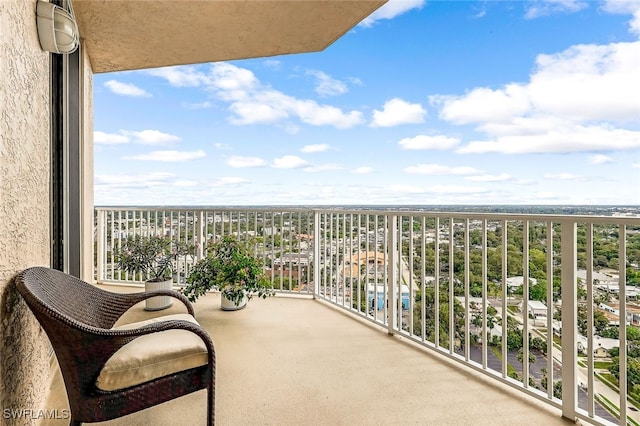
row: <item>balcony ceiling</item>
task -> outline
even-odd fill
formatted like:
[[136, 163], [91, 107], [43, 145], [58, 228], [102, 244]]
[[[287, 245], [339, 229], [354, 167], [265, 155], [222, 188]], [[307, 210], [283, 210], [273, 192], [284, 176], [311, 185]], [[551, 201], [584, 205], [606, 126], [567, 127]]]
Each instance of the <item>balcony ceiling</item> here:
[[93, 70], [97, 73], [260, 57], [307, 52], [322, 51], [388, 0], [306, 0], [302, 1], [264, 0], [152, 0], [142, 1], [120, 0], [73, 0], [73, 7], [77, 18], [80, 34], [88, 50]]

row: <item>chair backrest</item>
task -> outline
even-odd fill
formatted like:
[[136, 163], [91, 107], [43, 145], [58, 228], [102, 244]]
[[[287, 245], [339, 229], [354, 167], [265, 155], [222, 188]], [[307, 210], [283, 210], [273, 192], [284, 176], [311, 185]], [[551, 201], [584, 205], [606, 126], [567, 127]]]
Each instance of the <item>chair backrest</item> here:
[[106, 328], [102, 324], [113, 324], [108, 313], [110, 303], [106, 299], [109, 293], [79, 279], [59, 271], [42, 267], [34, 267], [22, 271], [15, 280], [17, 288], [47, 335], [56, 354], [69, 396], [72, 411], [77, 411], [81, 393], [91, 390], [101, 367], [106, 360], [106, 356], [96, 351], [92, 344], [99, 338], [100, 330]]
[[43, 315], [50, 317], [55, 317], [59, 320], [67, 320], [73, 326], [75, 322], [95, 327], [109, 328], [114, 320], [113, 316], [104, 307], [104, 301], [108, 299], [109, 293], [79, 279], [57, 270], [43, 267], [33, 267], [22, 272], [16, 281], [17, 288], [36, 316]]

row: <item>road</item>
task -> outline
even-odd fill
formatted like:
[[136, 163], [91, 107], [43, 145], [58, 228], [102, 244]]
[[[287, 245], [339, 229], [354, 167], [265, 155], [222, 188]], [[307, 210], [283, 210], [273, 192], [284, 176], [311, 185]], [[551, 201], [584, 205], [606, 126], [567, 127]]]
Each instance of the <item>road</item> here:
[[[587, 369], [578, 365], [577, 376], [577, 384], [580, 391], [578, 394], [578, 407], [586, 410], [588, 405], [588, 395], [586, 389], [588, 382], [588, 374]], [[603, 383], [594, 376], [594, 392], [603, 396], [619, 407], [620, 396], [619, 392], [613, 390]], [[554, 377], [557, 378], [561, 377], [562, 356], [562, 350], [555, 347], [553, 348], [554, 366]], [[617, 420], [596, 402], [595, 407], [596, 414], [604, 418], [613, 419], [612, 421], [617, 422]], [[627, 403], [627, 412], [628, 416], [635, 420], [640, 422], [640, 412], [631, 409], [632, 404]], [[532, 324], [532, 333], [536, 333], [541, 337], [546, 340], [546, 334], [542, 333]], [[507, 310], [508, 315], [512, 317], [522, 324], [522, 317]], [[516, 362], [510, 361], [514, 366], [518, 365], [516, 358]], [[533, 370], [529, 371], [533, 374]]]

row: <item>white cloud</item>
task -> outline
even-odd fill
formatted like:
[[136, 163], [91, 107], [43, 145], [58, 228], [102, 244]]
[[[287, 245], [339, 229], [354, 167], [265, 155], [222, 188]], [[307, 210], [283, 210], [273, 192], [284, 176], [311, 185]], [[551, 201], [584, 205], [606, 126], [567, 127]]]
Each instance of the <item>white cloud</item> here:
[[605, 0], [603, 7], [603, 10], [610, 13], [624, 14], [628, 14], [632, 15], [632, 19], [629, 22], [629, 31], [634, 34], [640, 36], [640, 1], [636, 0]]
[[595, 154], [597, 155], [592, 155], [589, 159], [590, 164], [596, 165], [608, 163], [613, 162], [612, 158], [608, 156], [600, 154]]
[[505, 173], [500, 174], [496, 175], [485, 174], [474, 176], [468, 176], [463, 179], [476, 182], [501, 182], [510, 180], [513, 178], [509, 174]]
[[545, 179], [558, 180], [583, 181], [588, 179], [583, 176], [576, 175], [569, 173], [559, 173], [555, 174], [543, 174]]
[[266, 165], [266, 162], [262, 159], [258, 157], [252, 157], [232, 156], [227, 160], [227, 164], [231, 167], [238, 168], [247, 168], [262, 167]]
[[100, 131], [94, 131], [94, 143], [108, 145], [125, 144], [129, 142], [129, 138], [121, 134], [110, 134]]
[[318, 104], [315, 100], [301, 99], [287, 95], [260, 82], [251, 70], [222, 62], [212, 64], [207, 74], [194, 67], [172, 67], [146, 71], [150, 74], [166, 79], [170, 84], [179, 87], [201, 87], [211, 95], [229, 104], [229, 110], [232, 114], [229, 118], [230, 123], [238, 125], [263, 124], [278, 124], [291, 129], [291, 120], [297, 119], [303, 123], [318, 126], [327, 125], [342, 129], [349, 128], [364, 122], [361, 112], [355, 110], [346, 112], [334, 106]]
[[388, 19], [392, 19], [413, 9], [421, 9], [425, 3], [425, 0], [390, 0], [366, 18], [359, 24], [360, 26], [369, 27], [379, 20]]
[[199, 186], [199, 182], [191, 180], [177, 180], [179, 181], [174, 181], [172, 185], [175, 187], [184, 188], [192, 188], [197, 187]]
[[531, 19], [558, 13], [574, 13], [588, 7], [588, 2], [579, 0], [536, 0], [530, 4], [526, 11], [525, 16], [526, 19]]
[[208, 101], [203, 101], [205, 102], [195, 103], [190, 103], [184, 102], [181, 104], [184, 108], [196, 110], [203, 109], [207, 109], [212, 107], [212, 103]]
[[318, 95], [323, 96], [334, 96], [343, 94], [348, 92], [347, 85], [343, 82], [335, 79], [331, 77], [325, 73], [321, 71], [315, 70], [309, 70], [306, 74], [315, 77], [316, 83], [315, 90]]
[[485, 17], [487, 12], [486, 11], [485, 9], [479, 11], [472, 17], [475, 19], [479, 19]]
[[488, 192], [488, 189], [481, 187], [462, 186], [444, 185], [437, 185], [428, 188], [428, 192], [432, 193], [443, 194], [479, 194], [483, 193]]
[[518, 84], [510, 84], [499, 90], [492, 90], [488, 88], [476, 88], [469, 93], [459, 97], [451, 96], [430, 96], [431, 103], [442, 106], [439, 117], [455, 124], [466, 124], [489, 121], [494, 122], [507, 122], [515, 116], [526, 113], [530, 108], [530, 102], [526, 88]]
[[420, 186], [405, 184], [395, 184], [386, 186], [385, 189], [394, 193], [415, 194], [425, 194], [429, 193], [438, 194], [475, 194], [487, 192], [487, 189], [482, 187], [462, 186], [448, 185]]
[[362, 113], [358, 111], [352, 111], [346, 114], [336, 107], [324, 105], [319, 105], [314, 101], [296, 101], [292, 107], [294, 111], [303, 122], [309, 124], [318, 126], [327, 125], [342, 129], [350, 128], [356, 125], [363, 123]]
[[127, 96], [138, 97], [151, 97], [152, 95], [144, 90], [130, 83], [126, 83], [120, 82], [116, 80], [108, 80], [103, 85], [116, 94]]
[[263, 62], [263, 64], [268, 68], [275, 69], [279, 69], [281, 65], [281, 61], [272, 59], [268, 59]]
[[209, 82], [209, 78], [203, 73], [199, 71], [193, 66], [176, 66], [172, 67], [168, 67], [145, 70], [144, 72], [150, 75], [163, 78], [169, 82], [172, 86], [179, 87], [198, 87], [206, 84]]
[[162, 132], [161, 131], [148, 129], [149, 130], [135, 131], [121, 131], [122, 134], [129, 136], [134, 137], [138, 143], [148, 145], [166, 145], [181, 141], [181, 138], [178, 136]]
[[222, 94], [232, 99], [246, 91], [259, 88], [260, 83], [251, 70], [233, 65], [229, 63], [221, 62], [212, 64], [210, 72], [211, 80], [207, 83], [218, 89], [227, 91]]
[[474, 153], [497, 152], [507, 153], [574, 152], [633, 149], [640, 148], [640, 133], [635, 126], [640, 115], [640, 87], [637, 83], [637, 71], [640, 67], [640, 42], [603, 45], [580, 45], [571, 47], [557, 54], [537, 56], [536, 67], [527, 83], [510, 83], [499, 89], [477, 88], [462, 96], [438, 95], [430, 97], [430, 101], [439, 108], [439, 118], [454, 124], [475, 124], [477, 131], [486, 135], [486, 139], [472, 141], [458, 149], [458, 153]]
[[309, 165], [308, 162], [297, 156], [289, 155], [282, 156], [284, 157], [274, 159], [273, 167], [276, 168], [289, 169], [293, 169], [306, 167]]
[[214, 148], [221, 150], [230, 150], [232, 149], [230, 145], [223, 143], [215, 143], [213, 144]]
[[390, 127], [405, 124], [416, 124], [424, 122], [426, 111], [419, 103], [410, 103], [398, 98], [393, 98], [385, 103], [382, 111], [374, 110], [373, 115], [373, 119], [371, 123], [371, 127]]
[[236, 115], [229, 120], [234, 124], [241, 125], [267, 123], [274, 123], [290, 117], [287, 111], [268, 104], [257, 102], [235, 102], [230, 106], [230, 110]]
[[239, 177], [221, 177], [211, 182], [211, 186], [218, 187], [229, 186], [233, 186], [241, 184], [248, 183], [249, 181], [243, 178]]
[[250, 70], [241, 68], [227, 63], [218, 63], [212, 65], [212, 82], [210, 87], [218, 97], [230, 103], [230, 110], [234, 115], [229, 119], [232, 123], [241, 125], [259, 123], [277, 123], [287, 119], [296, 118], [304, 123], [318, 126], [327, 125], [339, 128], [350, 128], [363, 122], [362, 113], [358, 111], [343, 112], [340, 108], [328, 105], [322, 105], [312, 100], [295, 98], [260, 83]]
[[312, 145], [307, 145], [302, 147], [301, 150], [302, 152], [309, 153], [323, 152], [328, 150], [331, 147], [327, 144], [310, 144]]
[[304, 168], [304, 171], [309, 172], [316, 172], [331, 171], [342, 170], [343, 168], [342, 166], [335, 164], [322, 164], [324, 165], [311, 166]]
[[153, 173], [128, 174], [106, 175], [97, 174], [95, 177], [95, 184], [97, 188], [111, 188], [113, 189], [129, 187], [134, 188], [143, 188], [153, 186], [165, 185], [170, 180], [175, 178], [175, 174], [164, 172], [157, 172]]
[[407, 150], [448, 150], [459, 144], [460, 140], [459, 139], [442, 135], [433, 136], [423, 135], [418, 135], [412, 138], [404, 138], [398, 142], [402, 149]]
[[535, 110], [553, 115], [560, 115], [577, 121], [592, 120], [637, 120], [640, 115], [640, 86], [637, 80], [638, 69], [640, 69], [640, 42], [603, 45], [577, 45], [555, 55], [539, 55], [536, 60], [537, 68], [531, 78], [527, 90]]
[[502, 136], [486, 141], [472, 141], [457, 150], [458, 153], [480, 153], [497, 152], [511, 154], [536, 153], [561, 153], [593, 151], [634, 149], [640, 148], [640, 132], [628, 130], [611, 128], [611, 126], [574, 126], [560, 127], [546, 131], [541, 130], [539, 134], [520, 135], [515, 128], [512, 135]]
[[405, 168], [404, 171], [408, 173], [414, 174], [437, 175], [464, 175], [477, 174], [482, 173], [482, 171], [469, 166], [465, 166], [451, 167], [442, 165], [434, 164], [418, 164], [420, 165], [410, 166]]
[[150, 153], [132, 156], [126, 156], [122, 159], [129, 160], [147, 161], [168, 162], [182, 162], [194, 160], [202, 158], [206, 156], [205, 152], [201, 150], [193, 151], [185, 151], [167, 150], [165, 151], [152, 151]]
[[640, 168], [640, 163], [633, 163], [632, 166], [632, 168]]
[[363, 166], [353, 169], [352, 172], [354, 174], [368, 174], [373, 172], [375, 170], [371, 167], [367, 166]]

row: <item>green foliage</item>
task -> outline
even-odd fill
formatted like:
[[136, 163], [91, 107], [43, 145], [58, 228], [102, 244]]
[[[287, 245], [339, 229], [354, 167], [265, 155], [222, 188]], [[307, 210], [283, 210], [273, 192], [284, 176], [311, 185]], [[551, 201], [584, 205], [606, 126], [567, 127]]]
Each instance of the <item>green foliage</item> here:
[[[626, 327], [627, 335], [627, 341], [637, 343], [634, 345], [629, 345], [630, 351], [632, 347], [638, 346], [636, 345], [640, 342], [640, 329], [634, 326], [629, 325]], [[607, 326], [600, 335], [603, 337], [618, 339], [619, 337], [619, 328], [616, 326]]]
[[239, 241], [233, 236], [227, 235], [209, 247], [207, 256], [196, 263], [187, 277], [187, 285], [182, 291], [193, 303], [210, 289], [217, 289], [236, 305], [240, 304], [245, 296], [249, 301], [255, 295], [263, 299], [274, 294], [270, 282], [266, 277], [259, 259], [252, 255], [247, 244]]
[[148, 277], [148, 281], [157, 282], [171, 279], [175, 266], [175, 260], [179, 257], [193, 252], [193, 247], [183, 243], [172, 243], [168, 238], [157, 236], [144, 237], [139, 235], [127, 238], [119, 249], [114, 250], [118, 268], [125, 272], [134, 274], [139, 273]]
[[547, 352], [547, 341], [539, 337], [532, 337], [530, 340], [530, 348], [538, 350], [543, 353]]
[[[435, 291], [435, 287], [427, 287], [424, 294], [425, 312], [425, 327], [427, 340], [435, 343], [436, 322], [438, 323], [439, 345], [448, 348], [450, 339], [449, 332], [449, 321], [450, 313], [448, 285], [445, 281], [441, 282], [438, 297], [438, 306], [439, 314], [437, 322], [435, 312], [436, 308]], [[413, 333], [417, 335], [421, 335], [421, 317], [423, 298], [422, 293], [418, 292], [415, 299], [413, 317], [414, 315], [414, 328]], [[453, 299], [455, 330], [461, 330], [464, 324], [464, 307], [459, 303], [457, 299]], [[459, 339], [461, 336], [456, 335]]]
[[[635, 398], [640, 397], [640, 358], [629, 357], [627, 360], [627, 383], [629, 387], [629, 394]], [[619, 358], [615, 356], [612, 363], [607, 369], [614, 375], [616, 379], [620, 380], [620, 371]]]
[[[518, 350], [517, 356], [517, 360], [522, 364], [524, 364], [524, 352], [523, 348], [522, 348]], [[528, 359], [529, 364], [532, 364], [536, 362], [536, 358], [535, 355], [530, 352], [529, 353], [529, 361]]]

